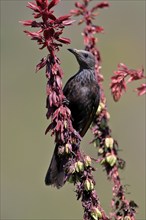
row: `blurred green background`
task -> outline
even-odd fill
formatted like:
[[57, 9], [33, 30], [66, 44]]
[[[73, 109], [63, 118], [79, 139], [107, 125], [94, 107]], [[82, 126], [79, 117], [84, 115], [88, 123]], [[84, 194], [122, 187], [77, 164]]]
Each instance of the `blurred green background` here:
[[[49, 122], [45, 118], [46, 111], [45, 106], [46, 93], [45, 89], [46, 81], [44, 69], [35, 75], [35, 66], [39, 61], [48, 51], [39, 51], [36, 43], [27, 38], [23, 32], [24, 28], [17, 22], [20, 20], [28, 20], [32, 18], [31, 14], [31, 10], [26, 8], [27, 1], [21, 1], [7, 0], [1, 2], [1, 112], [1, 219], [13, 219], [18, 220], [35, 219], [82, 219], [83, 212], [80, 201], [76, 201], [76, 196], [74, 192], [74, 188], [71, 184], [67, 184], [60, 190], [45, 186], [44, 179], [52, 154], [54, 146], [54, 138], [49, 135], [45, 136], [44, 132]], [[124, 1], [115, 1], [109, 1], [111, 5], [109, 9], [100, 10], [100, 14], [95, 22], [105, 27], [105, 34], [100, 34], [98, 45], [100, 49], [103, 61], [102, 71], [105, 78], [104, 87], [107, 98], [108, 107], [111, 117], [110, 124], [114, 138], [118, 140], [121, 149], [120, 156], [126, 160], [127, 164], [125, 170], [120, 172], [123, 184], [128, 184], [127, 191], [131, 193], [126, 195], [128, 199], [134, 200], [139, 206], [137, 219], [145, 219], [145, 129], [145, 96], [139, 97], [132, 91], [143, 82], [132, 83], [123, 98], [118, 103], [114, 103], [109, 88], [110, 78], [118, 63], [122, 62], [132, 68], [139, 68], [145, 64], [145, 1]], [[95, 174], [96, 184], [96, 188], [102, 205], [108, 213], [110, 209], [110, 201], [112, 194], [112, 187], [101, 167], [95, 164], [97, 171]], [[66, 50], [68, 47], [64, 46], [59, 54], [64, 72], [64, 82], [77, 71], [78, 66], [73, 56]], [[81, 33], [83, 26], [77, 26], [77, 21], [73, 26], [67, 27], [63, 35], [72, 39], [72, 43], [69, 47], [78, 49], [83, 48], [83, 43]], [[74, 0], [63, 0], [55, 9], [55, 14], [58, 16], [68, 13], [69, 10], [74, 8]], [[89, 143], [92, 138], [90, 130], [82, 141], [81, 148], [88, 154], [96, 157], [96, 149]], [[92, 1], [92, 5], [98, 1]]]

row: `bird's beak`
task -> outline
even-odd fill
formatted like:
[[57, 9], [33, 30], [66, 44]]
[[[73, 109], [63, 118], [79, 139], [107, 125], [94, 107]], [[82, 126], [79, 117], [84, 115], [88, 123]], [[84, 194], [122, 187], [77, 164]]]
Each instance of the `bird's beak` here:
[[68, 50], [75, 55], [77, 55], [79, 52], [79, 50], [75, 49], [71, 49], [69, 48]]

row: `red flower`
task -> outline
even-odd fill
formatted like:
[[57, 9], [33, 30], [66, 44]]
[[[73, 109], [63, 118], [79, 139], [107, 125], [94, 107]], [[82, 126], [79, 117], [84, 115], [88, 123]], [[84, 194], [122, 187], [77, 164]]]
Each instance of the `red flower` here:
[[45, 57], [43, 58], [42, 58], [40, 63], [38, 64], [37, 64], [36, 68], [36, 72], [37, 72], [45, 66], [47, 61], [46, 57]]
[[146, 93], [146, 84], [141, 84], [141, 86], [134, 90], [138, 92], [138, 96], [140, 96]]
[[124, 90], [125, 92], [126, 90], [126, 84], [124, 80], [124, 76], [120, 75], [117, 75], [112, 77], [112, 82], [111, 89], [113, 96], [114, 100], [117, 101], [119, 100]]
[[107, 7], [109, 7], [109, 3], [105, 1], [106, 2], [101, 2], [94, 6], [91, 10], [91, 12], [92, 12], [100, 8], [101, 9]]
[[41, 24], [41, 22], [37, 22], [32, 20], [28, 20], [24, 21], [20, 21], [20, 23], [21, 23], [25, 26], [37, 27], [41, 27], [42, 22]]
[[141, 69], [136, 70], [130, 69], [129, 72], [130, 77], [127, 82], [129, 82], [141, 79], [145, 78], [144, 75], [144, 69], [143, 68]]
[[[59, 3], [60, 0], [53, 0], [49, 3], [48, 8], [48, 10], [55, 6], [55, 5]], [[47, 1], [48, 3], [48, 0]]]
[[70, 43], [70, 39], [63, 37], [59, 36], [63, 34], [63, 28], [66, 26], [71, 25], [74, 21], [75, 20], [70, 20], [71, 15], [69, 14], [56, 18], [53, 13], [52, 7], [53, 7], [58, 4], [60, 0], [53, 0], [49, 3], [48, 4], [48, 0], [36, 0], [36, 3], [32, 2], [28, 2], [28, 3], [27, 7], [33, 10], [34, 11], [33, 15], [35, 19], [42, 17], [42, 22], [37, 22], [36, 20], [31, 20], [21, 21], [21, 23], [25, 26], [38, 27], [41, 29], [40, 30], [36, 32], [24, 31], [32, 40], [36, 40], [39, 45], [41, 45], [40, 49], [47, 47], [50, 53], [54, 50], [59, 50], [59, 47], [62, 46], [62, 42], [64, 44], [68, 44]]

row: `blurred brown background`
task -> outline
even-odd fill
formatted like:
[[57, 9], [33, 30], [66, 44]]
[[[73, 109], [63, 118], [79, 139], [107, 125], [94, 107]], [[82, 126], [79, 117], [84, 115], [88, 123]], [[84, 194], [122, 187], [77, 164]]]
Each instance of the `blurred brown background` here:
[[[27, 20], [32, 19], [31, 10], [26, 8], [27, 1], [6, 0], [1, 2], [1, 103], [1, 127], [1, 219], [13, 219], [17, 220], [28, 219], [82, 219], [83, 212], [80, 201], [76, 201], [76, 197], [74, 191], [74, 187], [70, 184], [66, 184], [62, 189], [58, 190], [51, 187], [46, 187], [44, 183], [44, 177], [51, 158], [54, 146], [53, 142], [54, 138], [49, 135], [45, 136], [44, 132], [48, 124], [45, 115], [46, 111], [45, 106], [46, 95], [45, 90], [46, 82], [44, 69], [35, 75], [35, 66], [39, 61], [48, 51], [39, 51], [36, 43], [27, 38], [23, 32], [24, 28], [17, 22], [20, 20]], [[120, 1], [108, 1], [112, 4], [109, 9], [100, 10], [100, 14], [98, 18], [98, 24], [104, 26], [106, 33], [99, 36], [99, 45], [103, 61], [102, 71], [105, 78], [104, 86], [108, 104], [109, 111], [111, 115], [110, 125], [113, 132], [113, 136], [117, 139], [122, 150], [120, 153], [121, 157], [125, 159], [127, 163], [125, 170], [120, 172], [123, 184], [128, 184], [127, 191], [127, 198], [135, 200], [139, 207], [137, 219], [145, 219], [145, 110], [145, 96], [139, 97], [132, 91], [143, 82], [132, 83], [124, 97], [118, 103], [114, 103], [109, 88], [110, 78], [118, 63], [122, 62], [132, 68], [139, 68], [145, 64], [145, 0], [140, 0]], [[106, 177], [100, 166], [94, 165], [98, 168], [95, 174], [96, 182], [96, 188], [102, 204], [107, 212], [110, 210], [110, 201], [112, 194], [112, 186]], [[73, 74], [77, 71], [78, 66], [73, 56], [65, 49], [69, 48], [65, 45], [59, 54], [65, 75], [64, 82]], [[83, 47], [81, 32], [83, 26], [77, 26], [77, 21], [73, 26], [66, 28], [64, 36], [71, 38], [72, 42], [68, 47], [82, 49]], [[74, 8], [74, 0], [62, 0], [55, 12], [57, 16], [67, 14], [70, 9]], [[96, 149], [88, 143], [92, 138], [90, 130], [82, 142], [82, 149], [90, 155], [96, 156]], [[92, 2], [94, 5], [97, 1]]]

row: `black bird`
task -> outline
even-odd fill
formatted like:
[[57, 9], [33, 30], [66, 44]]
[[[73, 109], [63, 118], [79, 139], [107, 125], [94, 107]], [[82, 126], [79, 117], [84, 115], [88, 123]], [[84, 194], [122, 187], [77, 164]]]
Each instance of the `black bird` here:
[[[68, 80], [63, 90], [65, 96], [68, 101], [68, 106], [71, 111], [72, 119], [72, 123], [75, 130], [79, 133], [82, 138], [87, 131], [95, 116], [97, 109], [99, 105], [100, 97], [100, 92], [98, 83], [95, 74], [95, 59], [92, 53], [84, 50], [67, 49], [74, 54], [79, 64], [79, 71], [73, 76]], [[56, 146], [49, 168], [46, 175], [45, 181], [46, 185], [53, 185], [58, 188], [62, 187], [64, 184], [65, 174], [63, 170], [63, 165], [59, 163], [57, 156], [57, 151], [58, 147]]]

